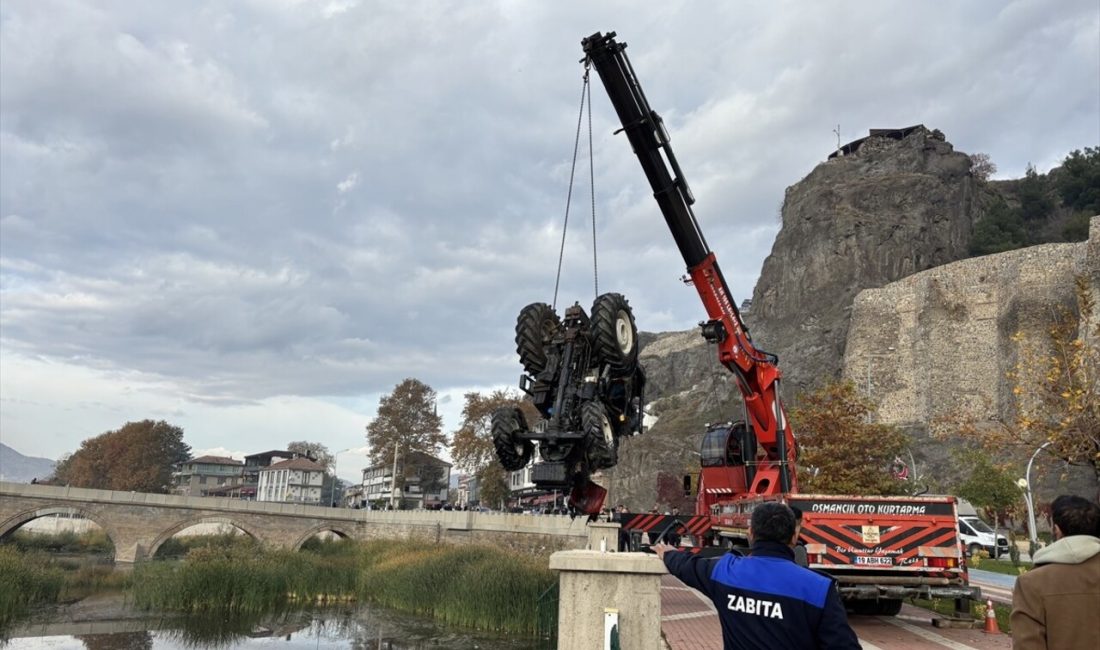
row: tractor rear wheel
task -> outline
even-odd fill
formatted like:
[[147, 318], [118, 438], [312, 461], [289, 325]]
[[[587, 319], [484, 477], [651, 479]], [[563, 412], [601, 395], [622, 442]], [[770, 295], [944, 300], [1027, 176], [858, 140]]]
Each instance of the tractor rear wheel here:
[[515, 340], [521, 363], [528, 374], [535, 376], [543, 371], [547, 363], [545, 348], [560, 328], [560, 319], [551, 306], [545, 303], [532, 303], [522, 309], [517, 319]]
[[517, 434], [528, 430], [524, 416], [519, 409], [508, 407], [498, 409], [491, 414], [491, 431], [495, 450], [500, 463], [506, 471], [515, 471], [521, 469], [527, 465], [533, 455], [534, 447], [533, 443], [529, 440], [519, 438]]
[[584, 433], [584, 444], [590, 468], [594, 470], [613, 467], [617, 462], [618, 440], [614, 433], [605, 408], [601, 402], [591, 401], [583, 404], [581, 411], [582, 429]]
[[619, 293], [607, 293], [598, 297], [594, 302], [591, 313], [591, 324], [595, 349], [599, 358], [609, 365], [616, 376], [627, 376], [633, 372], [638, 356], [638, 342], [637, 329], [631, 309], [626, 299]]

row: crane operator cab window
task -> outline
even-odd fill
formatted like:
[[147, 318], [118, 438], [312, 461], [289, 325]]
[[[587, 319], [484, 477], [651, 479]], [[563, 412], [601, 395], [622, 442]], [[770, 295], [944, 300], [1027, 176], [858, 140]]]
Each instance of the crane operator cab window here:
[[701, 466], [706, 467], [737, 466], [746, 464], [743, 449], [747, 431], [743, 422], [738, 422], [733, 424], [728, 423], [711, 427], [705, 434], [701, 445], [700, 454]]

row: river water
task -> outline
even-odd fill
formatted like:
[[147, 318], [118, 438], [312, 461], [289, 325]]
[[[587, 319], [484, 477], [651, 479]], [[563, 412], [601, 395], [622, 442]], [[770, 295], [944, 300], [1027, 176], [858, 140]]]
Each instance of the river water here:
[[0, 643], [2, 649], [175, 650], [203, 648], [256, 648], [277, 646], [286, 649], [325, 648], [346, 648], [358, 650], [414, 650], [444, 648], [459, 650], [539, 650], [553, 646], [549, 640], [519, 639], [455, 629], [432, 620], [368, 605], [357, 605], [309, 610], [294, 610], [254, 617], [247, 620], [230, 620], [216, 616], [197, 618], [159, 618], [131, 610], [121, 594], [97, 594], [79, 602], [42, 611], [8, 632], [8, 640]]

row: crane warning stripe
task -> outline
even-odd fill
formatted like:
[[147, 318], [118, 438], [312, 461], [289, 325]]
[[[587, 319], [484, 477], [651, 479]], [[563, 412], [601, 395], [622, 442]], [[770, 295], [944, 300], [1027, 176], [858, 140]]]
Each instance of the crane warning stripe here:
[[662, 531], [670, 528], [674, 530], [679, 528], [693, 535], [701, 535], [711, 528], [711, 521], [709, 516], [690, 516], [643, 514], [633, 515], [628, 513], [622, 516], [622, 528], [626, 530], [647, 532], [653, 530]]

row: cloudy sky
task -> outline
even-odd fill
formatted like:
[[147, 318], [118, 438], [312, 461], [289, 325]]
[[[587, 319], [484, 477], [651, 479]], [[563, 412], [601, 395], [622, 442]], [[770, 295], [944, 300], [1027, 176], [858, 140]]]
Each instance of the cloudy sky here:
[[[0, 441], [28, 455], [56, 458], [88, 437], [141, 418], [165, 419], [182, 427], [195, 450], [259, 451], [310, 438], [341, 451], [339, 474], [353, 476], [378, 399], [406, 377], [418, 377], [437, 389], [448, 432], [456, 426], [464, 392], [514, 384], [520, 370], [512, 342], [515, 314], [528, 302], [552, 300], [581, 89], [580, 39], [597, 31], [617, 30], [652, 105], [667, 121], [676, 153], [697, 197], [696, 214], [738, 300], [749, 296], [776, 232], [783, 190], [804, 176], [837, 145], [874, 129], [922, 123], [942, 130], [959, 151], [989, 153], [1003, 178], [1020, 176], [1029, 162], [1045, 172], [1071, 150], [1100, 143], [1100, 12], [1096, 0], [988, 2], [389, 2], [265, 0], [154, 2], [8, 0], [0, 11]], [[602, 86], [593, 86], [594, 167], [600, 290], [625, 293], [645, 331], [688, 329], [704, 314], [693, 291], [678, 282], [684, 267], [618, 125]], [[574, 199], [559, 303], [590, 304], [594, 295], [587, 161]]]

